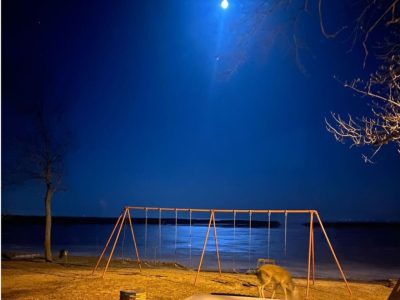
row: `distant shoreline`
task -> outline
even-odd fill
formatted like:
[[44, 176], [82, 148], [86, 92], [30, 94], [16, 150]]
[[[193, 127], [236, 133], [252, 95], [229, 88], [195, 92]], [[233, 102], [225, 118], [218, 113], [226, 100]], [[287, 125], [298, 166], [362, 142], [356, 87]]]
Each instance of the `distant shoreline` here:
[[[363, 221], [336, 221], [334, 222], [324, 222], [324, 227], [335, 228], [339, 229], [344, 228], [400, 228], [400, 222]], [[60, 216], [53, 216], [52, 219], [54, 224], [62, 224], [66, 225], [73, 224], [113, 224], [117, 221], [117, 217], [82, 217]], [[44, 224], [44, 216], [5, 215], [2, 215], [2, 224]], [[192, 225], [197, 226], [208, 226], [209, 218], [193, 218], [191, 221]], [[233, 227], [233, 219], [216, 219], [216, 225], [224, 227]], [[268, 221], [252, 220], [251, 225], [253, 228], [266, 227], [268, 226]], [[167, 218], [161, 218], [161, 225], [175, 225], [175, 218], [165, 217]], [[235, 224], [236, 227], [249, 227], [249, 220], [236, 219]], [[152, 217], [147, 219], [147, 223], [150, 225], [158, 225], [160, 220], [157, 218]], [[178, 225], [189, 225], [190, 221], [189, 218], [178, 218]], [[146, 222], [145, 218], [132, 218], [133, 224], [145, 224]], [[271, 220], [270, 224], [271, 228], [276, 228], [282, 226], [281, 222], [277, 221]], [[314, 227], [319, 227], [319, 223], [314, 222]], [[309, 223], [302, 223], [303, 226], [309, 226]]]
[[[377, 222], [357, 221], [338, 221], [334, 222], [323, 222], [324, 227], [330, 228], [334, 228], [338, 229], [343, 228], [375, 228], [373, 229], [382, 228], [388, 228], [392, 229], [395, 228], [399, 228], [400, 230], [400, 222]], [[314, 222], [313, 226], [319, 228], [320, 224], [316, 222]], [[303, 223], [303, 225], [308, 227], [310, 223]]]
[[[53, 216], [52, 220], [54, 224], [72, 225], [73, 224], [115, 224], [118, 218], [104, 217], [67, 217]], [[9, 215], [2, 215], [2, 224], [44, 224], [44, 216], [31, 216]], [[207, 226], [209, 222], [209, 218], [200, 219], [194, 217], [191, 221], [192, 226]], [[220, 227], [233, 227], [233, 220], [220, 219], [216, 219], [216, 225]], [[268, 226], [268, 221], [252, 220], [251, 223], [252, 228], [264, 227]], [[249, 227], [249, 220], [238, 219], [234, 222], [236, 227]], [[161, 225], [175, 225], [175, 218], [161, 218]], [[177, 218], [178, 225], [189, 225], [190, 223], [190, 218]], [[147, 218], [147, 224], [152, 225], [158, 225], [160, 221], [160, 218]], [[146, 224], [146, 219], [144, 218], [132, 218], [133, 224]], [[271, 220], [270, 225], [271, 228], [276, 228], [281, 226], [280, 222]]]

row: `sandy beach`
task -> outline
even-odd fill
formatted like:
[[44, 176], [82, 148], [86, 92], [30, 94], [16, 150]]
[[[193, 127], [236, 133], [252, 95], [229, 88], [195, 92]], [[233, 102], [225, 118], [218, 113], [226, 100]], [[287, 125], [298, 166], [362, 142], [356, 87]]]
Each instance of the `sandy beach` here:
[[[56, 260], [52, 263], [47, 263], [40, 259], [18, 260], [2, 260], [2, 299], [119, 299], [119, 291], [141, 288], [146, 291], [147, 299], [183, 299], [195, 294], [206, 294], [215, 293], [240, 295], [253, 297], [257, 297], [257, 278], [253, 275], [225, 273], [221, 275], [214, 272], [201, 272], [197, 284], [193, 285], [195, 274], [193, 270], [181, 269], [170, 264], [160, 265], [145, 265], [140, 273], [135, 262], [113, 260], [106, 275], [102, 278], [102, 268], [92, 276], [92, 270], [96, 259], [92, 257], [70, 257], [67, 262], [60, 260]], [[353, 294], [351, 298], [348, 293], [343, 282], [331, 280], [318, 280], [310, 289], [310, 299], [333, 300], [345, 299], [382, 300], [387, 298], [392, 290], [383, 283], [349, 282]], [[305, 299], [306, 279], [294, 279], [301, 295], [300, 299]], [[280, 298], [284, 295], [280, 290], [275, 298]], [[270, 295], [270, 288], [265, 295]]]

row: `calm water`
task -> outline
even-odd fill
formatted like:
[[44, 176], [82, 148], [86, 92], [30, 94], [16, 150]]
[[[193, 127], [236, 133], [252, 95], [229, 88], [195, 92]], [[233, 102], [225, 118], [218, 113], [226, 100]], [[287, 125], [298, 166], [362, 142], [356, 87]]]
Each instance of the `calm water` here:
[[[285, 266], [296, 275], [304, 276], [307, 270], [308, 244], [308, 228], [302, 225], [300, 220], [293, 220], [288, 222], [285, 244], [285, 230], [283, 225], [277, 228], [271, 228], [268, 235], [268, 228], [226, 227], [217, 227], [218, 242], [223, 269], [243, 271], [256, 268], [257, 258], [268, 258], [275, 259], [278, 264]], [[346, 274], [349, 278], [367, 280], [394, 278], [400, 278], [400, 233], [398, 228], [327, 228], [328, 234]], [[207, 227], [203, 226], [173, 225], [150, 225], [136, 224], [134, 228], [141, 258], [149, 260], [175, 261], [183, 265], [195, 268], [198, 263]], [[64, 248], [69, 250], [71, 255], [97, 255], [101, 252], [113, 226], [109, 224], [64, 225], [53, 224], [53, 252]], [[2, 250], [42, 253], [43, 225], [12, 225], [2, 224]], [[339, 274], [320, 229], [315, 228], [315, 237], [316, 273], [318, 277], [338, 278]], [[121, 233], [119, 241], [114, 256], [121, 258], [134, 258], [133, 245], [129, 227], [125, 226]], [[213, 231], [211, 230], [203, 265], [205, 269], [216, 270], [217, 264]]]

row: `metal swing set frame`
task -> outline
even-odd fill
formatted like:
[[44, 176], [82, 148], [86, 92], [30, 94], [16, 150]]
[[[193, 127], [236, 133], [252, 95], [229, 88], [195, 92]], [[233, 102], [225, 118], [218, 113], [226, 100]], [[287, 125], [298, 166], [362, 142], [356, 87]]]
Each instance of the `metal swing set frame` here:
[[[112, 239], [116, 235], [106, 264], [103, 271], [102, 278], [107, 271], [120, 235], [123, 226], [128, 218], [131, 234], [139, 270], [141, 271], [141, 262], [132, 223], [131, 210], [146, 211], [146, 225], [147, 223], [147, 211], [158, 211], [161, 219], [161, 211], [166, 211], [175, 212], [175, 216], [176, 220], [175, 225], [177, 225], [177, 218], [178, 212], [189, 212], [191, 217], [192, 212], [210, 213], [208, 225], [198, 266], [194, 283], [196, 284], [201, 269], [209, 235], [212, 225], [214, 235], [215, 245], [218, 264], [218, 272], [222, 275], [221, 267], [221, 263], [218, 246], [218, 242], [216, 221], [215, 217], [216, 213], [233, 213], [235, 217], [237, 213], [247, 213], [251, 216], [253, 214], [268, 214], [270, 219], [271, 214], [285, 214], [285, 227], [287, 214], [309, 214], [310, 218], [309, 225], [308, 259], [307, 270], [307, 279], [306, 298], [308, 298], [310, 285], [315, 283], [315, 269], [314, 236], [314, 216], [319, 225], [342, 278], [350, 295], [352, 293], [345, 275], [327, 234], [322, 221], [317, 210], [264, 210], [220, 209], [177, 208], [146, 207], [130, 206], [125, 206], [117, 220], [109, 237], [102, 251], [92, 272], [94, 274], [106, 252]], [[286, 242], [286, 231], [285, 233], [285, 244]]]

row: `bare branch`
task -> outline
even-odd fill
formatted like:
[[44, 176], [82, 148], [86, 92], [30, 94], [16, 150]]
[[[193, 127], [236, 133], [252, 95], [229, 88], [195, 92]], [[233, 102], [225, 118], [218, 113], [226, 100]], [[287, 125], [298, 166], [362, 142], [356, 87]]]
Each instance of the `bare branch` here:
[[362, 154], [364, 161], [370, 163], [383, 146], [393, 142], [396, 145], [400, 154], [400, 66], [400, 54], [387, 58], [386, 62], [388, 66], [382, 65], [379, 72], [372, 74], [366, 83], [358, 79], [350, 83], [345, 83], [345, 86], [365, 97], [372, 100], [371, 117], [363, 117], [356, 122], [350, 115], [346, 121], [338, 115], [331, 113], [333, 123], [325, 119], [327, 130], [334, 136], [336, 140], [342, 143], [348, 140], [351, 147], [356, 146], [369, 146], [374, 148], [373, 152], [370, 156]]
[[[370, 35], [378, 25], [379, 24], [381, 23], [385, 16], [392, 12], [392, 21], [393, 19], [394, 12], [396, 9], [397, 5], [399, 2], [399, 0], [393, 0], [391, 4], [378, 18], [367, 30], [362, 43], [364, 49], [365, 55], [363, 65], [365, 69], [366, 63], [366, 62], [369, 52], [367, 45], [367, 42]], [[397, 23], [396, 21], [392, 24]], [[391, 22], [387, 23], [390, 24], [390, 23]]]
[[327, 33], [327, 32], [324, 25], [322, 14], [322, 0], [318, 0], [318, 10], [319, 14], [320, 24], [321, 31], [325, 37], [329, 39], [333, 39], [334, 38], [344, 30], [348, 27], [346, 26], [344, 26], [334, 33]]

